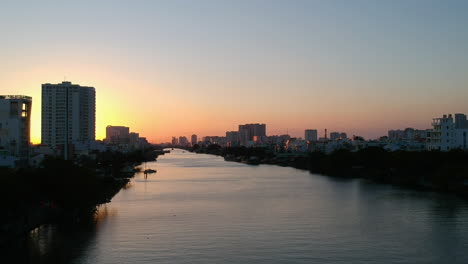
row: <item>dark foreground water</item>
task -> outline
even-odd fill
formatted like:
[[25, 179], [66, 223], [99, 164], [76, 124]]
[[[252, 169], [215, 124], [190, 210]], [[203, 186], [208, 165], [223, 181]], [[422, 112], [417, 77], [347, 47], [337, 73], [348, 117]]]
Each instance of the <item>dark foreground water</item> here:
[[146, 165], [159, 171], [145, 179], [142, 174], [137, 174], [128, 187], [115, 196], [111, 203], [101, 207], [92, 224], [73, 228], [50, 226], [44, 227], [34, 232], [22, 248], [10, 251], [9, 257], [16, 256], [16, 262], [47, 263], [235, 263], [468, 263], [468, 202], [449, 195], [411, 190], [357, 180], [347, 180], [311, 174], [305, 171], [268, 165], [252, 166], [224, 161], [221, 157], [190, 153], [176, 150]]

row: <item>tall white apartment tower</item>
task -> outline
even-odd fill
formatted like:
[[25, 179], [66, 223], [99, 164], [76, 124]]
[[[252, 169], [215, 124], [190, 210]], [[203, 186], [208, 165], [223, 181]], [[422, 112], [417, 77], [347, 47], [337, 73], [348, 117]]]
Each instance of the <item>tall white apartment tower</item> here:
[[42, 85], [42, 127], [41, 134], [42, 144], [45, 144], [55, 149], [63, 147], [62, 151], [66, 160], [69, 156], [69, 147], [75, 142], [89, 142], [95, 140], [95, 111], [96, 107], [95, 98], [95, 88], [82, 86], [68, 82], [63, 82], [59, 84], [51, 84], [47, 83]]

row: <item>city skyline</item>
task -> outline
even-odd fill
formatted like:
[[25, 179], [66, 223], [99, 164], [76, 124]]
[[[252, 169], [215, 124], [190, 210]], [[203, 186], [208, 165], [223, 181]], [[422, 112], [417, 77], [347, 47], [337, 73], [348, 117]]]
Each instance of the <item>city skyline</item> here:
[[[196, 3], [142, 1], [137, 5], [126, 2], [113, 2], [113, 12], [106, 12], [108, 5], [105, 1], [98, 3], [82, 1], [74, 3], [44, 1], [23, 5], [13, 2], [5, 3], [0, 12], [0, 31], [5, 41], [0, 44], [3, 62], [0, 68], [0, 84], [3, 94], [23, 94], [32, 97], [31, 138], [34, 143], [40, 143], [41, 84], [68, 81], [96, 88], [96, 139], [104, 139], [106, 125], [123, 125], [132, 127], [151, 142], [169, 142], [173, 135], [223, 135], [226, 130], [236, 130], [237, 124], [260, 122], [268, 124], [268, 134], [289, 134], [300, 137], [307, 128], [325, 129], [374, 138], [385, 135], [388, 129], [411, 127], [419, 129], [430, 128], [430, 119], [443, 113], [468, 113], [466, 82], [468, 34], [465, 26], [468, 22], [465, 12], [468, 4], [463, 1], [438, 2], [434, 1], [375, 1], [296, 1], [287, 4], [279, 1], [201, 1]], [[70, 12], [83, 19], [67, 19]]]

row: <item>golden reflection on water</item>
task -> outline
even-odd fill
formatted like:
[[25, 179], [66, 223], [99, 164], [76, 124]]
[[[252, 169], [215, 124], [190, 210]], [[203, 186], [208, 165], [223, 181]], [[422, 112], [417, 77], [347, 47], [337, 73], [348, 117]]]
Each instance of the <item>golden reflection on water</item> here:
[[40, 228], [31, 233], [28, 246], [17, 252], [14, 260], [1, 263], [182, 263], [260, 263], [277, 264], [289, 262], [300, 263], [365, 263], [373, 262], [386, 263], [467, 263], [466, 248], [468, 244], [468, 206], [466, 202], [446, 195], [418, 191], [353, 179], [343, 179], [309, 174], [305, 171], [268, 165], [252, 166], [236, 163], [228, 163], [219, 157], [174, 151], [146, 165], [159, 171], [145, 179], [142, 173], [137, 173], [130, 183], [113, 198], [111, 203], [100, 206], [89, 217], [90, 222], [75, 226], [52, 225]]
[[118, 214], [118, 210], [114, 207], [110, 208], [105, 204], [100, 206], [99, 206], [93, 215], [93, 221], [95, 225], [95, 228], [98, 229], [100, 225], [102, 225], [106, 219], [116, 216]]
[[126, 190], [131, 188], [135, 185], [131, 182], [129, 182], [123, 187], [121, 188], [124, 190]]

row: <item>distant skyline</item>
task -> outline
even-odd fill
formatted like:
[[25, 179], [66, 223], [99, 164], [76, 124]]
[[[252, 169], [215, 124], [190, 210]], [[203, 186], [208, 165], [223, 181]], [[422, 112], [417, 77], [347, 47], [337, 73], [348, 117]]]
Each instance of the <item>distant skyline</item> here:
[[263, 0], [235, 1], [47, 1], [2, 1], [0, 12], [0, 94], [19, 94], [32, 96], [32, 142], [40, 142], [41, 102], [41, 84], [67, 81], [96, 88], [96, 134], [98, 139], [104, 138], [106, 125], [129, 126], [152, 142], [169, 142], [172, 136], [209, 135], [224, 135], [225, 131], [236, 130], [240, 123], [267, 123], [267, 135], [288, 133], [294, 136], [304, 136], [304, 129], [317, 129], [320, 136], [324, 129], [375, 138], [386, 134], [387, 130], [411, 127], [422, 129], [429, 128], [432, 118], [448, 113], [468, 113], [468, 1], [267, 1]]

